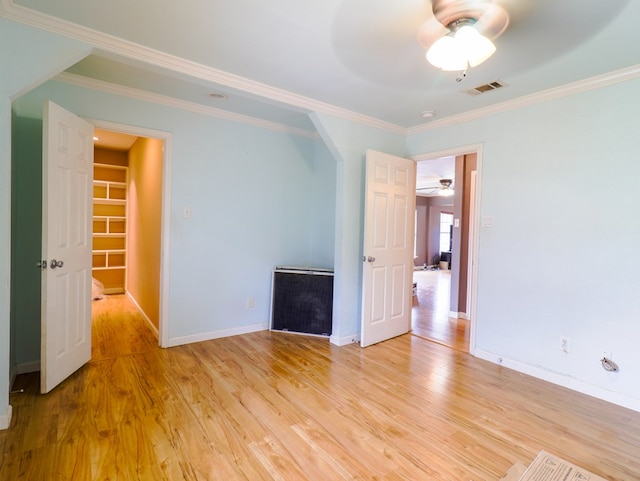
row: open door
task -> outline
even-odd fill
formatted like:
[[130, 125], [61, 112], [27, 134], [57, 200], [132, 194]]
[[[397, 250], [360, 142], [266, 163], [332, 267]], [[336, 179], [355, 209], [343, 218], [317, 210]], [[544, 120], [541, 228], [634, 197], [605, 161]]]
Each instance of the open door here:
[[41, 393], [47, 393], [88, 361], [91, 356], [91, 262], [92, 240], [91, 236], [93, 159], [93, 126], [51, 102], [45, 102], [43, 121], [43, 161], [42, 278], [41, 363]]
[[416, 167], [415, 161], [397, 157], [374, 151], [366, 151], [366, 179], [363, 266], [363, 279], [361, 333], [361, 346], [364, 347], [408, 332], [411, 325], [411, 307], [413, 268], [413, 258]]

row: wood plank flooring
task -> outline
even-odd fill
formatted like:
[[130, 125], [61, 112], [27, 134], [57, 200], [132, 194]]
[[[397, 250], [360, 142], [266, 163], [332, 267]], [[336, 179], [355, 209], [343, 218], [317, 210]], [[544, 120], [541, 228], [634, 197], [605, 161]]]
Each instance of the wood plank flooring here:
[[97, 361], [137, 353], [147, 352], [158, 347], [157, 337], [147, 321], [143, 318], [135, 304], [125, 295], [108, 295], [92, 303], [92, 361]]
[[429, 270], [415, 270], [413, 278], [417, 283], [417, 295], [413, 296], [412, 317], [412, 330], [413, 334], [458, 350], [469, 352], [469, 320], [449, 317], [450, 307], [450, 293], [451, 271]]
[[[105, 328], [127, 340], [118, 347], [97, 345], [96, 358], [47, 395], [37, 394], [38, 374], [20, 376], [18, 383], [26, 392], [10, 395], [14, 413], [11, 429], [0, 432], [0, 480], [50, 481], [55, 480], [399, 480], [496, 481], [516, 462], [527, 464], [543, 449], [614, 481], [640, 480], [640, 414], [599, 401], [474, 358], [468, 354], [409, 334], [363, 349], [356, 345], [337, 347], [322, 339], [283, 333], [261, 332], [160, 350], [153, 339], [144, 343], [127, 327], [141, 321], [132, 315], [133, 322]], [[112, 334], [95, 333], [99, 342], [118, 342]]]

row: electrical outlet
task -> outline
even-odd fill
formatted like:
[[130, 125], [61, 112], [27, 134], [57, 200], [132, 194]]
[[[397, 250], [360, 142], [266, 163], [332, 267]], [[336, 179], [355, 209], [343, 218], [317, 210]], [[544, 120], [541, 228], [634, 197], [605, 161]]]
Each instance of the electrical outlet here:
[[252, 309], [255, 308], [255, 301], [254, 297], [248, 297], [247, 300], [247, 307], [248, 309]]
[[571, 341], [569, 337], [565, 336], [560, 336], [558, 348], [561, 351], [567, 354], [570, 352], [571, 346]]

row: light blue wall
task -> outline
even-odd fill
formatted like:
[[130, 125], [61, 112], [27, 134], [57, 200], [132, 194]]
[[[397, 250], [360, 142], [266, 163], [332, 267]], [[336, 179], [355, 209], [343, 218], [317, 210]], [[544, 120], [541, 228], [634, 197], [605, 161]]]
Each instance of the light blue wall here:
[[[318, 199], [324, 191], [331, 193], [334, 168], [325, 156], [314, 163], [315, 140], [259, 128], [50, 81], [17, 100], [13, 106], [19, 116], [39, 117], [43, 99], [49, 99], [81, 116], [171, 132], [173, 137], [173, 157], [171, 181], [169, 332], [170, 340], [258, 325], [267, 325], [269, 320], [271, 271], [275, 265], [312, 265], [317, 260], [332, 262], [333, 237], [315, 236], [318, 221], [325, 226], [334, 216], [334, 202], [320, 203]], [[255, 309], [247, 309], [248, 297], [255, 297]], [[191, 219], [183, 219], [183, 208], [191, 208]], [[321, 175], [314, 174], [316, 165]]]
[[10, 215], [11, 177], [11, 100], [31, 88], [63, 70], [87, 54], [90, 50], [87, 45], [0, 19], [0, 427], [7, 421], [9, 384], [11, 367], [10, 356], [10, 279], [11, 251], [10, 247], [11, 219]]
[[337, 163], [336, 168], [335, 268], [336, 275], [334, 289], [333, 324], [332, 342], [340, 345], [359, 339], [360, 325], [362, 278], [362, 263], [361, 259], [363, 244], [365, 161], [366, 150], [371, 149], [404, 157], [405, 149], [405, 136], [392, 133], [323, 114], [315, 113], [311, 117], [313, 122]]
[[[640, 167], [640, 138], [638, 131], [640, 79], [614, 85], [515, 110], [479, 120], [413, 135], [408, 140], [409, 154], [416, 154], [482, 142], [481, 192], [480, 215], [494, 217], [496, 226], [480, 228], [476, 350], [483, 355], [549, 377], [571, 386], [579, 384], [580, 389], [639, 407], [640, 391], [637, 375], [640, 357], [637, 341], [640, 337], [640, 275], [640, 223], [638, 219]], [[604, 371], [599, 361], [605, 349], [610, 350], [621, 369], [615, 375]], [[558, 350], [560, 336], [570, 336], [571, 352], [566, 354]]]
[[336, 160], [331, 154], [323, 140], [318, 138], [314, 143], [313, 161], [314, 165], [314, 184], [312, 209], [309, 214], [313, 219], [312, 246], [312, 266], [324, 268], [334, 268], [334, 260], [335, 217], [336, 193]]

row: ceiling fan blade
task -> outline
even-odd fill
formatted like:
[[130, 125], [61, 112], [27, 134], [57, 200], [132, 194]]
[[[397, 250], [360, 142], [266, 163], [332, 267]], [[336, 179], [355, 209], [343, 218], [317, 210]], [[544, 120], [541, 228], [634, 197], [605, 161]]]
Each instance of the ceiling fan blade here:
[[477, 20], [474, 26], [481, 34], [491, 39], [496, 38], [505, 31], [509, 23], [509, 16], [506, 10], [498, 4], [490, 0], [433, 0], [433, 16], [428, 18], [420, 27], [417, 34], [417, 41], [425, 50], [429, 49], [434, 42], [449, 32], [447, 25], [459, 19], [467, 18]]
[[496, 3], [490, 3], [487, 7], [484, 13], [478, 20], [474, 26], [481, 34], [491, 39], [497, 38], [499, 36], [505, 31], [509, 23], [509, 16], [506, 10]]
[[449, 32], [449, 30], [439, 22], [435, 17], [431, 17], [419, 27], [417, 34], [417, 42], [426, 50], [428, 50], [434, 42]]
[[492, 0], [432, 0], [432, 8], [435, 18], [442, 24], [446, 26], [452, 22], [461, 18], [469, 18], [478, 19], [486, 10], [488, 6], [492, 4]]

